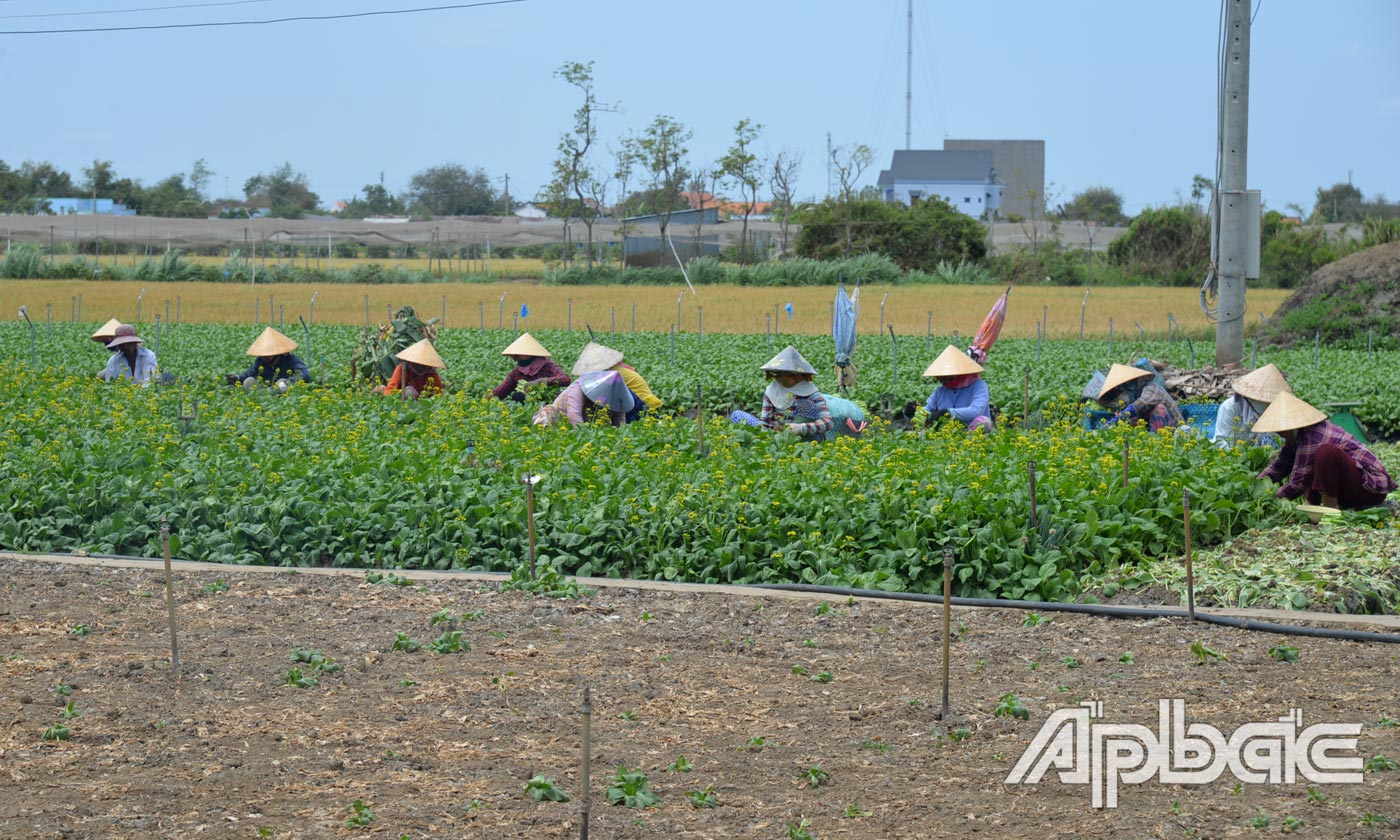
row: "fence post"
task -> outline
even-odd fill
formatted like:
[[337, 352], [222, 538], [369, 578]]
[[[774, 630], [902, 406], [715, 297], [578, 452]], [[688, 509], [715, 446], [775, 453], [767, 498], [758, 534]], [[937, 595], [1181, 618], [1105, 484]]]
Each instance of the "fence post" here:
[[703, 342], [703, 306], [697, 306], [697, 333], [699, 341]]
[[1079, 332], [1079, 340], [1083, 341], [1084, 335], [1084, 330], [1085, 314], [1090, 291], [1088, 288], [1086, 288], [1085, 295], [1081, 305], [1081, 316]]

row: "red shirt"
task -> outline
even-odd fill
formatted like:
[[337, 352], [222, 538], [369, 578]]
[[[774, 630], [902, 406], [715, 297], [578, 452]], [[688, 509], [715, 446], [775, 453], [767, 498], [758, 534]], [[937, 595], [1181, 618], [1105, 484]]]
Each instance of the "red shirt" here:
[[441, 393], [444, 389], [444, 385], [436, 369], [428, 368], [428, 372], [420, 376], [409, 372], [405, 364], [401, 362], [396, 367], [384, 390], [385, 394], [397, 392], [405, 387], [413, 387], [421, 396], [430, 393]]

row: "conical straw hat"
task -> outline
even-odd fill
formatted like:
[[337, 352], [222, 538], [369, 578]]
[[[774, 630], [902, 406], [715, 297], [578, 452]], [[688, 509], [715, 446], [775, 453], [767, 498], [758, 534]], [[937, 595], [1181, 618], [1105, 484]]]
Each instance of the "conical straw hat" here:
[[1116, 363], [1111, 366], [1097, 397], [1101, 399], [1120, 386], [1128, 382], [1139, 378], [1150, 377], [1151, 373], [1136, 367]]
[[1327, 416], [1324, 412], [1296, 397], [1290, 391], [1278, 394], [1268, 408], [1253, 425], [1250, 431], [1256, 433], [1289, 431], [1307, 427], [1326, 420]]
[[446, 368], [445, 363], [430, 341], [425, 338], [410, 346], [396, 355], [400, 361], [414, 363], [439, 369]]
[[297, 343], [292, 340], [277, 330], [269, 326], [260, 335], [246, 351], [246, 355], [258, 357], [271, 357], [289, 353], [298, 347]]
[[518, 355], [538, 357], [553, 357], [550, 352], [527, 332], [522, 334], [501, 353], [506, 356]]
[[761, 370], [768, 372], [785, 372], [816, 375], [815, 369], [800, 353], [794, 346], [789, 345], [762, 366]]
[[116, 335], [117, 328], [121, 326], [121, 322], [113, 318], [100, 327], [89, 337], [93, 340], [105, 344], [113, 339]]
[[595, 342], [590, 341], [583, 349], [571, 372], [573, 376], [580, 376], [585, 373], [608, 370], [622, 361], [625, 356], [622, 352]]
[[985, 369], [966, 354], [952, 345], [948, 345], [923, 373], [925, 377], [958, 376], [979, 373]]
[[1232, 387], [1237, 394], [1248, 399], [1269, 403], [1275, 400], [1280, 393], [1291, 393], [1291, 389], [1279, 368], [1275, 364], [1271, 363], [1235, 380]]

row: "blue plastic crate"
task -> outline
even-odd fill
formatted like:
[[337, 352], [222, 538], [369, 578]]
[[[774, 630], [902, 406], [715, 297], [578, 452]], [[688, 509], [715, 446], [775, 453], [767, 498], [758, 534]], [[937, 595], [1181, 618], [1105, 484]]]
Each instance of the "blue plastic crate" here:
[[[1213, 435], [1219, 404], [1189, 404], [1179, 406], [1187, 426], [1207, 436]], [[1096, 430], [1106, 427], [1113, 416], [1113, 412], [1089, 408], [1085, 408], [1083, 426], [1087, 430]]]

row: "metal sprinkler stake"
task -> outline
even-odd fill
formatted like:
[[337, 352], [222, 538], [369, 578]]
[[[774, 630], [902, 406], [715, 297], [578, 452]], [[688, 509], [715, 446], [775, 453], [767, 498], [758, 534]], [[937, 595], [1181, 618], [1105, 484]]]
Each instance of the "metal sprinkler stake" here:
[[198, 404], [197, 398], [192, 398], [191, 411], [186, 415], [184, 398], [183, 395], [180, 399], [178, 407], [178, 418], [183, 422], [183, 433], [187, 435], [190, 431], [191, 423], [197, 418]]
[[172, 658], [172, 673], [178, 677], [179, 665], [175, 610], [171, 566], [170, 531], [167, 519], [162, 517], [160, 531], [163, 549], [166, 597], [170, 631]]
[[1123, 487], [1127, 488], [1129, 484], [1130, 445], [1129, 440], [1125, 438], [1123, 445]]
[[1033, 530], [1037, 527], [1036, 472], [1037, 465], [1035, 460], [1031, 459], [1028, 464], [1030, 496], [1030, 525]]
[[536, 535], [534, 511], [534, 498], [533, 487], [540, 480], [541, 476], [527, 474], [521, 478], [526, 488], [527, 517], [530, 571], [530, 580], [534, 582], [537, 578], [536, 567]]
[[31, 368], [37, 368], [37, 354], [36, 343], [35, 326], [27, 314], [27, 306], [21, 305], [17, 314], [28, 323], [30, 332], [31, 342]]
[[591, 784], [591, 725], [592, 707], [589, 686], [585, 685], [583, 689], [583, 699], [580, 711], [583, 721], [580, 808], [580, 839], [585, 840], [589, 837], [591, 810], [590, 788]]
[[697, 383], [696, 390], [697, 396], [696, 411], [698, 453], [701, 458], [706, 456], [704, 437], [704, 423], [702, 386]]
[[942, 690], [940, 720], [947, 720], [950, 715], [949, 693], [950, 679], [951, 590], [953, 551], [951, 547], [945, 547], [943, 553], [944, 568], [943, 583], [943, 635]]
[[1190, 516], [1189, 489], [1184, 488], [1182, 497], [1183, 503], [1184, 541], [1186, 577], [1187, 584], [1188, 614], [1191, 620], [1195, 621], [1194, 584], [1192, 557], [1192, 544]]

